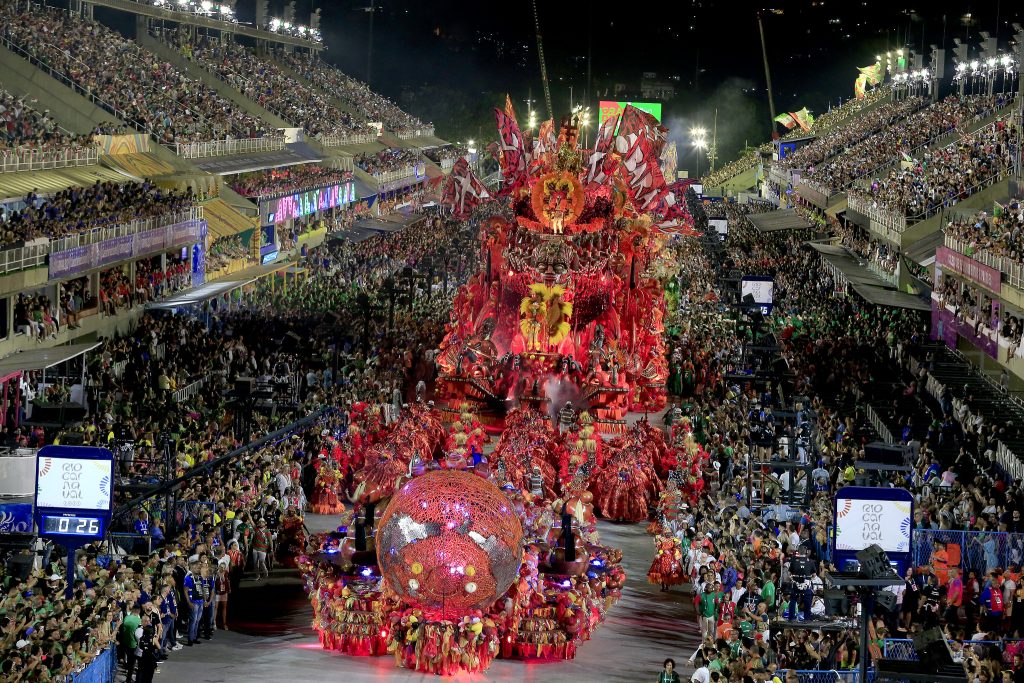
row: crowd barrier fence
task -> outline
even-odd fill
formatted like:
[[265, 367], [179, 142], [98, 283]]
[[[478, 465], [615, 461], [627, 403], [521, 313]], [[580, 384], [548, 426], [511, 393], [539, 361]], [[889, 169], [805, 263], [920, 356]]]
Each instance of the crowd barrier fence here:
[[72, 674], [69, 678], [69, 683], [114, 683], [117, 671], [117, 663], [116, 650], [114, 646], [110, 646], [101, 653], [87, 666], [82, 671]]

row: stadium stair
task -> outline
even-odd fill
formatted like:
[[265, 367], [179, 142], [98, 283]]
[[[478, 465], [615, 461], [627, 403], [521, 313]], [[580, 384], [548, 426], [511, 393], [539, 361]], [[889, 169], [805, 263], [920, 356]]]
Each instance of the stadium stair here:
[[[979, 210], [984, 209], [991, 210], [993, 202], [1008, 197], [1009, 193], [1009, 180], [1003, 180], [974, 194], [950, 208], [961, 211]], [[909, 225], [902, 235], [902, 241], [901, 248], [905, 251], [912, 247], [916, 242], [941, 229], [947, 219], [947, 210], [942, 210], [925, 220]]]
[[34, 65], [6, 47], [0, 44], [0, 84], [8, 91], [17, 95], [29, 95], [33, 107], [38, 110], [47, 110], [61, 126], [70, 131], [84, 133], [93, 129], [97, 124], [113, 122], [123, 124], [117, 117]]
[[177, 69], [202, 82], [214, 90], [225, 99], [229, 100], [251, 115], [256, 117], [277, 128], [293, 128], [294, 126], [277, 115], [260, 106], [204, 68], [200, 65], [187, 59], [176, 50], [150, 35], [146, 34], [139, 34], [136, 39], [141, 46], [173, 65]]
[[268, 53], [263, 59], [270, 61], [290, 77], [310, 88], [318, 91], [328, 96], [330, 103], [341, 111], [350, 114], [360, 120], [366, 120], [367, 118], [362, 112], [354, 108], [343, 100], [335, 97], [332, 91], [306, 78], [283, 61]]

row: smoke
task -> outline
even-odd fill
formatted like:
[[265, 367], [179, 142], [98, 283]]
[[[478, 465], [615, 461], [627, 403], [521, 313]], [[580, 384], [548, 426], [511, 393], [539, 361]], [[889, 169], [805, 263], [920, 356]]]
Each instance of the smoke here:
[[[680, 168], [688, 168], [692, 175], [696, 168], [696, 158], [690, 132], [693, 127], [701, 127], [707, 130], [707, 143], [711, 144], [713, 137], [717, 140], [717, 156], [716, 167], [720, 167], [739, 156], [745, 144], [757, 146], [769, 138], [767, 107], [767, 94], [764, 87], [750, 80], [733, 77], [722, 81], [708, 96], [694, 97], [689, 107], [684, 101], [679, 108], [687, 114], [667, 116], [664, 122], [669, 129], [669, 140], [676, 142], [679, 152]], [[709, 168], [705, 149], [699, 162], [702, 174]], [[717, 108], [717, 135], [715, 130]]]
[[549, 376], [544, 384], [544, 394], [549, 399], [548, 408], [549, 418], [556, 423], [558, 414], [568, 401], [572, 401], [574, 409], [578, 411], [585, 409], [579, 403], [580, 389], [577, 384], [563, 377]]

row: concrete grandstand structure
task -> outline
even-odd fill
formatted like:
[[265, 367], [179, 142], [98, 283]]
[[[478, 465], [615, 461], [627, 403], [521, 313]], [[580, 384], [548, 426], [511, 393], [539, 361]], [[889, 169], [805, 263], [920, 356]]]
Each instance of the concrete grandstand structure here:
[[[323, 45], [315, 41], [147, 3], [130, 1], [76, 2], [60, 7], [4, 0], [0, 4], [5, 26], [0, 33], [0, 92], [22, 115], [18, 122], [30, 138], [0, 140], [0, 201], [5, 235], [0, 251], [0, 356], [41, 345], [64, 344], [85, 335], [108, 336], [140, 316], [142, 306], [105, 308], [104, 280], [111, 271], [121, 272], [129, 287], [154, 270], [165, 272], [172, 266], [189, 271], [187, 281], [175, 291], [205, 289], [194, 301], [211, 300], [269, 273], [287, 271], [297, 253], [322, 242], [339, 212], [426, 185], [452, 168], [450, 159], [436, 164], [422, 152], [448, 144], [434, 136], [433, 126], [401, 111], [397, 106], [318, 58]], [[77, 196], [96, 183], [136, 188], [148, 195], [188, 197], [174, 211], [146, 213], [143, 220], [124, 212], [82, 215]], [[269, 97], [217, 67], [213, 55], [240, 55], [266, 81], [289, 84], [292, 90]], [[80, 221], [51, 235], [35, 211], [54, 214], [53, 197], [67, 191]], [[288, 184], [266, 185], [263, 192], [244, 196], [232, 189], [241, 179], [291, 168]], [[133, 37], [128, 39], [94, 18], [94, 5], [135, 15]], [[55, 334], [42, 334], [26, 315], [37, 305], [55, 322]], [[316, 180], [333, 169], [332, 181], [303, 180], [303, 168]], [[377, 159], [369, 173], [356, 162]], [[349, 98], [336, 86], [343, 81], [351, 87]]]

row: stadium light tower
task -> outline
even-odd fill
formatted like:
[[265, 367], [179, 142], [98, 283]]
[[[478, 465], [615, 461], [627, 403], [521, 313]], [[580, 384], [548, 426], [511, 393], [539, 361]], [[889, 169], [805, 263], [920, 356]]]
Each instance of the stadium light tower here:
[[690, 129], [691, 143], [696, 150], [697, 163], [696, 174], [696, 178], [700, 179], [700, 159], [702, 151], [707, 147], [707, 130], [702, 127], [695, 127]]

